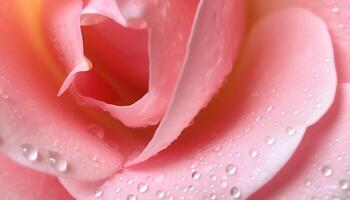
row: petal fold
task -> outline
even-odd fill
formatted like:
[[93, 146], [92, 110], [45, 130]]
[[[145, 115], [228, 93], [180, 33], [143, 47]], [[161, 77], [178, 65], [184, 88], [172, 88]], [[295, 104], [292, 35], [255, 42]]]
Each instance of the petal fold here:
[[129, 198], [148, 199], [162, 198], [167, 199], [246, 199], [254, 192], [264, 185], [283, 167], [293, 154], [303, 138], [306, 128], [319, 120], [328, 110], [334, 99], [337, 81], [331, 40], [326, 26], [322, 20], [306, 10], [293, 8], [277, 12], [263, 19], [254, 27], [249, 35], [240, 61], [229, 76], [228, 81], [209, 105], [198, 115], [194, 121], [174, 143], [154, 157], [142, 163], [125, 169], [122, 173], [118, 173], [103, 183], [99, 182], [94, 184], [61, 179], [62, 183], [76, 198], [89, 199], [94, 199], [93, 195], [96, 191], [104, 193], [100, 199], [125, 199]]

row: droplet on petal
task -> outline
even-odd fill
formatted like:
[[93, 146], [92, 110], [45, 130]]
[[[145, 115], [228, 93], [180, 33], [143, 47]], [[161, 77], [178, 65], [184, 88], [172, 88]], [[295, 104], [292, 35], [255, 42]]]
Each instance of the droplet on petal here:
[[140, 183], [137, 187], [138, 191], [142, 193], [144, 193], [148, 191], [149, 187], [148, 185], [144, 183]]
[[296, 129], [292, 127], [288, 126], [287, 128], [286, 126], [285, 132], [289, 135], [294, 135], [296, 133]]
[[232, 175], [236, 174], [237, 170], [237, 167], [232, 164], [228, 164], [225, 169], [225, 170], [227, 174]]
[[68, 163], [67, 162], [59, 153], [51, 151], [49, 151], [49, 155], [48, 160], [50, 166], [57, 171], [61, 172], [65, 172], [66, 171], [68, 167]]
[[157, 195], [156, 193], [158, 199], [164, 199], [165, 197], [165, 192], [161, 191], [157, 191]]
[[38, 151], [30, 144], [24, 143], [26, 144], [22, 144], [21, 147], [22, 153], [24, 157], [30, 161], [36, 161], [38, 158]]
[[191, 176], [194, 180], [199, 180], [201, 176], [199, 172], [195, 171], [194, 171]]
[[137, 197], [133, 194], [131, 194], [127, 196], [127, 200], [137, 200]]
[[327, 177], [331, 176], [333, 172], [331, 168], [329, 166], [325, 166], [321, 168], [321, 171], [324, 176]]
[[239, 187], [232, 187], [230, 190], [230, 195], [235, 199], [239, 199], [241, 197], [241, 193], [239, 189], [237, 188]]
[[268, 146], [272, 146], [275, 142], [275, 138], [268, 136], [270, 137], [266, 137], [265, 142]]
[[340, 188], [343, 190], [345, 190], [349, 189], [349, 182], [347, 180], [343, 179], [341, 179], [338, 183]]
[[95, 198], [99, 198], [103, 196], [103, 191], [100, 189], [99, 189], [94, 192], [94, 196]]
[[249, 153], [250, 157], [255, 158], [258, 156], [258, 151], [254, 149], [250, 150]]
[[100, 138], [103, 138], [104, 136], [104, 132], [103, 128], [98, 125], [94, 124], [92, 126], [91, 124], [88, 128], [89, 132], [95, 135]]

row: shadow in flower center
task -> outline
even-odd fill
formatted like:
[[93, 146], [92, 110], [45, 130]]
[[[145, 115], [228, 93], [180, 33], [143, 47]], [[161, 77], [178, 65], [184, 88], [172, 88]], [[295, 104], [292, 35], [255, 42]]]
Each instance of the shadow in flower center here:
[[148, 91], [148, 57], [147, 30], [138, 30], [125, 28], [110, 20], [105, 21], [94, 25], [86, 26], [81, 27], [84, 45], [84, 54], [92, 63], [92, 69], [88, 72], [79, 74], [75, 82], [76, 87], [81, 94], [110, 104], [119, 105], [129, 105], [140, 99]]

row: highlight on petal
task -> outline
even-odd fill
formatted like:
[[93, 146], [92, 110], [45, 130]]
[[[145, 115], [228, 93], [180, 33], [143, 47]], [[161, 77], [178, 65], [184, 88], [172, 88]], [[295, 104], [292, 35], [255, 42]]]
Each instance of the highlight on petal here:
[[85, 72], [90, 70], [91, 68], [91, 64], [88, 60], [84, 60], [84, 61], [73, 69], [67, 77], [61, 87], [59, 91], [58, 96], [61, 96], [69, 87], [72, 83], [77, 73], [81, 72]]
[[253, 22], [258, 18], [260, 18], [269, 13], [282, 9], [296, 6], [308, 9], [317, 15], [321, 17], [326, 23], [330, 31], [332, 37], [333, 45], [334, 43], [335, 58], [337, 65], [338, 76], [340, 82], [350, 82], [350, 53], [349, 55], [350, 47], [350, 1], [346, 0], [276, 0], [248, 0], [250, 15]]
[[[98, 1], [88, 1], [87, 7], [83, 11], [83, 15], [88, 14], [99, 14], [111, 18], [122, 25], [129, 26], [134, 28], [143, 21], [147, 24], [147, 28], [149, 35], [149, 50], [150, 70], [149, 91], [142, 98], [130, 105], [124, 106], [120, 106], [82, 95], [80, 99], [88, 105], [98, 107], [109, 113], [114, 117], [118, 119], [128, 126], [135, 127], [143, 127], [157, 124], [163, 116], [170, 100], [172, 92], [174, 88], [184, 60], [186, 49], [194, 15], [198, 5], [197, 0], [161, 1], [149, 1], [136, 0], [132, 1], [105, 1], [109, 7]], [[59, 42], [66, 48], [77, 51], [76, 55], [83, 54], [82, 45], [78, 40], [74, 40], [75, 44], [71, 45], [65, 41]], [[73, 54], [63, 53], [68, 60], [75, 59]], [[78, 64], [68, 64], [70, 72]], [[126, 19], [126, 24], [123, 24], [122, 19]], [[79, 48], [70, 48], [72, 46], [79, 46]], [[116, 6], [118, 6], [119, 14], [117, 13]], [[74, 17], [74, 21], [81, 19]], [[141, 14], [134, 15], [139, 11]], [[85, 76], [83, 73], [78, 76]], [[88, 83], [85, 87], [89, 87]], [[73, 25], [78, 28], [76, 24]]]
[[55, 200], [73, 200], [73, 199], [62, 186], [55, 177], [38, 172], [19, 165], [11, 160], [7, 158], [3, 155], [0, 155], [0, 186], [0, 199], [7, 200], [17, 200], [21, 199], [26, 200], [48, 200], [46, 199]]
[[[25, 2], [19, 0], [0, 5], [0, 23], [6, 27], [6, 31], [0, 31], [0, 94], [0, 151], [19, 163], [34, 169], [62, 177], [91, 181], [100, 180], [120, 169], [123, 158], [116, 149], [97, 137], [88, 127], [93, 123], [100, 123], [88, 115], [88, 111], [84, 110], [68, 95], [58, 99], [56, 95], [62, 76], [62, 72], [56, 61], [48, 50], [51, 46], [46, 43], [43, 31], [46, 20], [61, 17], [63, 10], [67, 16], [79, 10], [80, 1], [59, 1]], [[41, 8], [45, 10], [52, 10], [45, 18], [40, 15], [45, 13], [39, 12]], [[105, 130], [106, 133], [111, 130]]]
[[[125, 169], [122, 173], [118, 173], [104, 183], [97, 183], [93, 184], [60, 179], [63, 184], [74, 197], [80, 199], [95, 199], [94, 194], [101, 194], [101, 199], [135, 198], [146, 199], [245, 199], [267, 182], [282, 168], [295, 151], [302, 139], [306, 128], [318, 121], [328, 109], [333, 101], [336, 90], [336, 74], [331, 41], [326, 25], [319, 18], [304, 10], [294, 8], [278, 12], [261, 20], [252, 30], [248, 36], [242, 59], [229, 77], [228, 81], [219, 94], [172, 145], [148, 161]], [[330, 59], [325, 63], [324, 58]]]
[[[221, 86], [225, 78], [231, 70], [238, 53], [243, 32], [244, 32], [243, 7], [242, 1], [220, 0], [217, 1], [205, 0], [200, 3], [194, 26], [192, 32], [184, 66], [168, 109], [154, 136], [143, 152], [134, 160], [129, 164], [135, 164], [143, 161], [156, 154], [165, 148], [179, 136], [184, 128], [186, 128], [201, 109], [206, 106], [213, 96]], [[229, 28], [226, 24], [230, 24]]]
[[82, 25], [92, 25], [101, 22], [102, 20], [101, 16], [106, 18], [110, 18], [126, 27], [127, 25], [126, 19], [122, 16], [116, 0], [88, 0], [86, 5], [82, 11], [81, 22]]
[[259, 199], [281, 199], [285, 197], [289, 199], [298, 199], [301, 197], [305, 199], [322, 199], [326, 197], [333, 199], [345, 199], [349, 198], [350, 184], [350, 151], [349, 147], [350, 143], [349, 132], [350, 128], [349, 124], [350, 114], [350, 86], [347, 82], [346, 84], [340, 84], [335, 102], [328, 113], [318, 122], [307, 130], [306, 134], [302, 141], [300, 146], [291, 159], [281, 171], [270, 182], [251, 197], [250, 200]]

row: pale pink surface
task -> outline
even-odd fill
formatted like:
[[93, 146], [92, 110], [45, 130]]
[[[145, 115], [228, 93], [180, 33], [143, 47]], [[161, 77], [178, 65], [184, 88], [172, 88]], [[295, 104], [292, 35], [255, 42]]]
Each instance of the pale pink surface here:
[[[125, 20], [133, 21], [143, 19], [147, 24], [149, 39], [149, 53], [150, 71], [149, 80], [149, 90], [143, 97], [133, 104], [126, 106], [120, 106], [111, 104], [88, 97], [82, 97], [82, 99], [91, 105], [98, 106], [120, 120], [128, 126], [137, 127], [157, 124], [163, 116], [168, 104], [183, 63], [189, 35], [192, 25], [193, 18], [197, 7], [197, 0], [161, 1], [157, 3], [150, 1], [133, 0], [135, 1], [116, 1], [121, 9], [120, 11]], [[100, 6], [94, 9], [100, 11], [105, 11], [114, 7], [102, 4], [92, 4], [95, 6]], [[140, 12], [139, 15], [131, 17], [134, 12]], [[75, 65], [68, 66], [72, 69], [76, 67]], [[110, 16], [104, 12], [102, 14]], [[78, 29], [79, 25], [74, 28]], [[130, 59], [138, 59], [136, 58], [127, 58]], [[92, 7], [88, 7], [90, 11]]]
[[319, 199], [339, 199], [344, 200], [349, 199], [350, 195], [350, 142], [349, 138], [350, 122], [350, 83], [339, 84], [336, 100], [328, 113], [318, 122], [307, 130], [306, 134], [292, 159], [286, 165], [273, 180], [250, 198], [250, 200], [270, 199], [274, 200], [310, 199], [314, 200]]
[[[79, 199], [93, 199], [96, 192], [102, 191], [100, 199], [124, 199], [133, 195], [141, 199], [155, 199], [159, 193], [164, 192], [167, 199], [191, 199], [210, 198], [223, 199], [234, 198], [230, 191], [235, 187], [239, 190], [241, 199], [246, 198], [271, 179], [293, 154], [303, 136], [305, 129], [310, 125], [314, 123], [326, 112], [333, 100], [336, 88], [336, 76], [331, 41], [324, 23], [318, 18], [304, 10], [298, 9], [290, 9], [272, 15], [264, 19], [255, 26], [247, 39], [241, 61], [230, 76], [228, 82], [219, 94], [195, 120], [192, 126], [188, 127], [176, 142], [153, 158], [139, 165], [130, 168], [124, 169], [123, 173], [116, 174], [106, 182], [92, 183], [86, 183], [63, 179], [61, 181], [72, 195]], [[139, 190], [140, 184], [148, 184], [147, 191]], [[231, 164], [236, 169], [228, 173], [226, 168]]]
[[73, 200], [73, 199], [62, 186], [59, 182], [56, 177], [44, 174], [25, 167], [18, 164], [6, 157], [0, 154], [0, 181], [1, 185], [0, 190], [0, 199], [7, 200], [48, 200], [46, 199], [55, 200]]
[[321, 17], [327, 24], [331, 34], [334, 46], [338, 75], [340, 82], [350, 82], [350, 11], [350, 0], [248, 0], [247, 3], [251, 6], [249, 6], [251, 14], [253, 18], [260, 17], [280, 9], [296, 6], [301, 7], [308, 9], [317, 15]]

